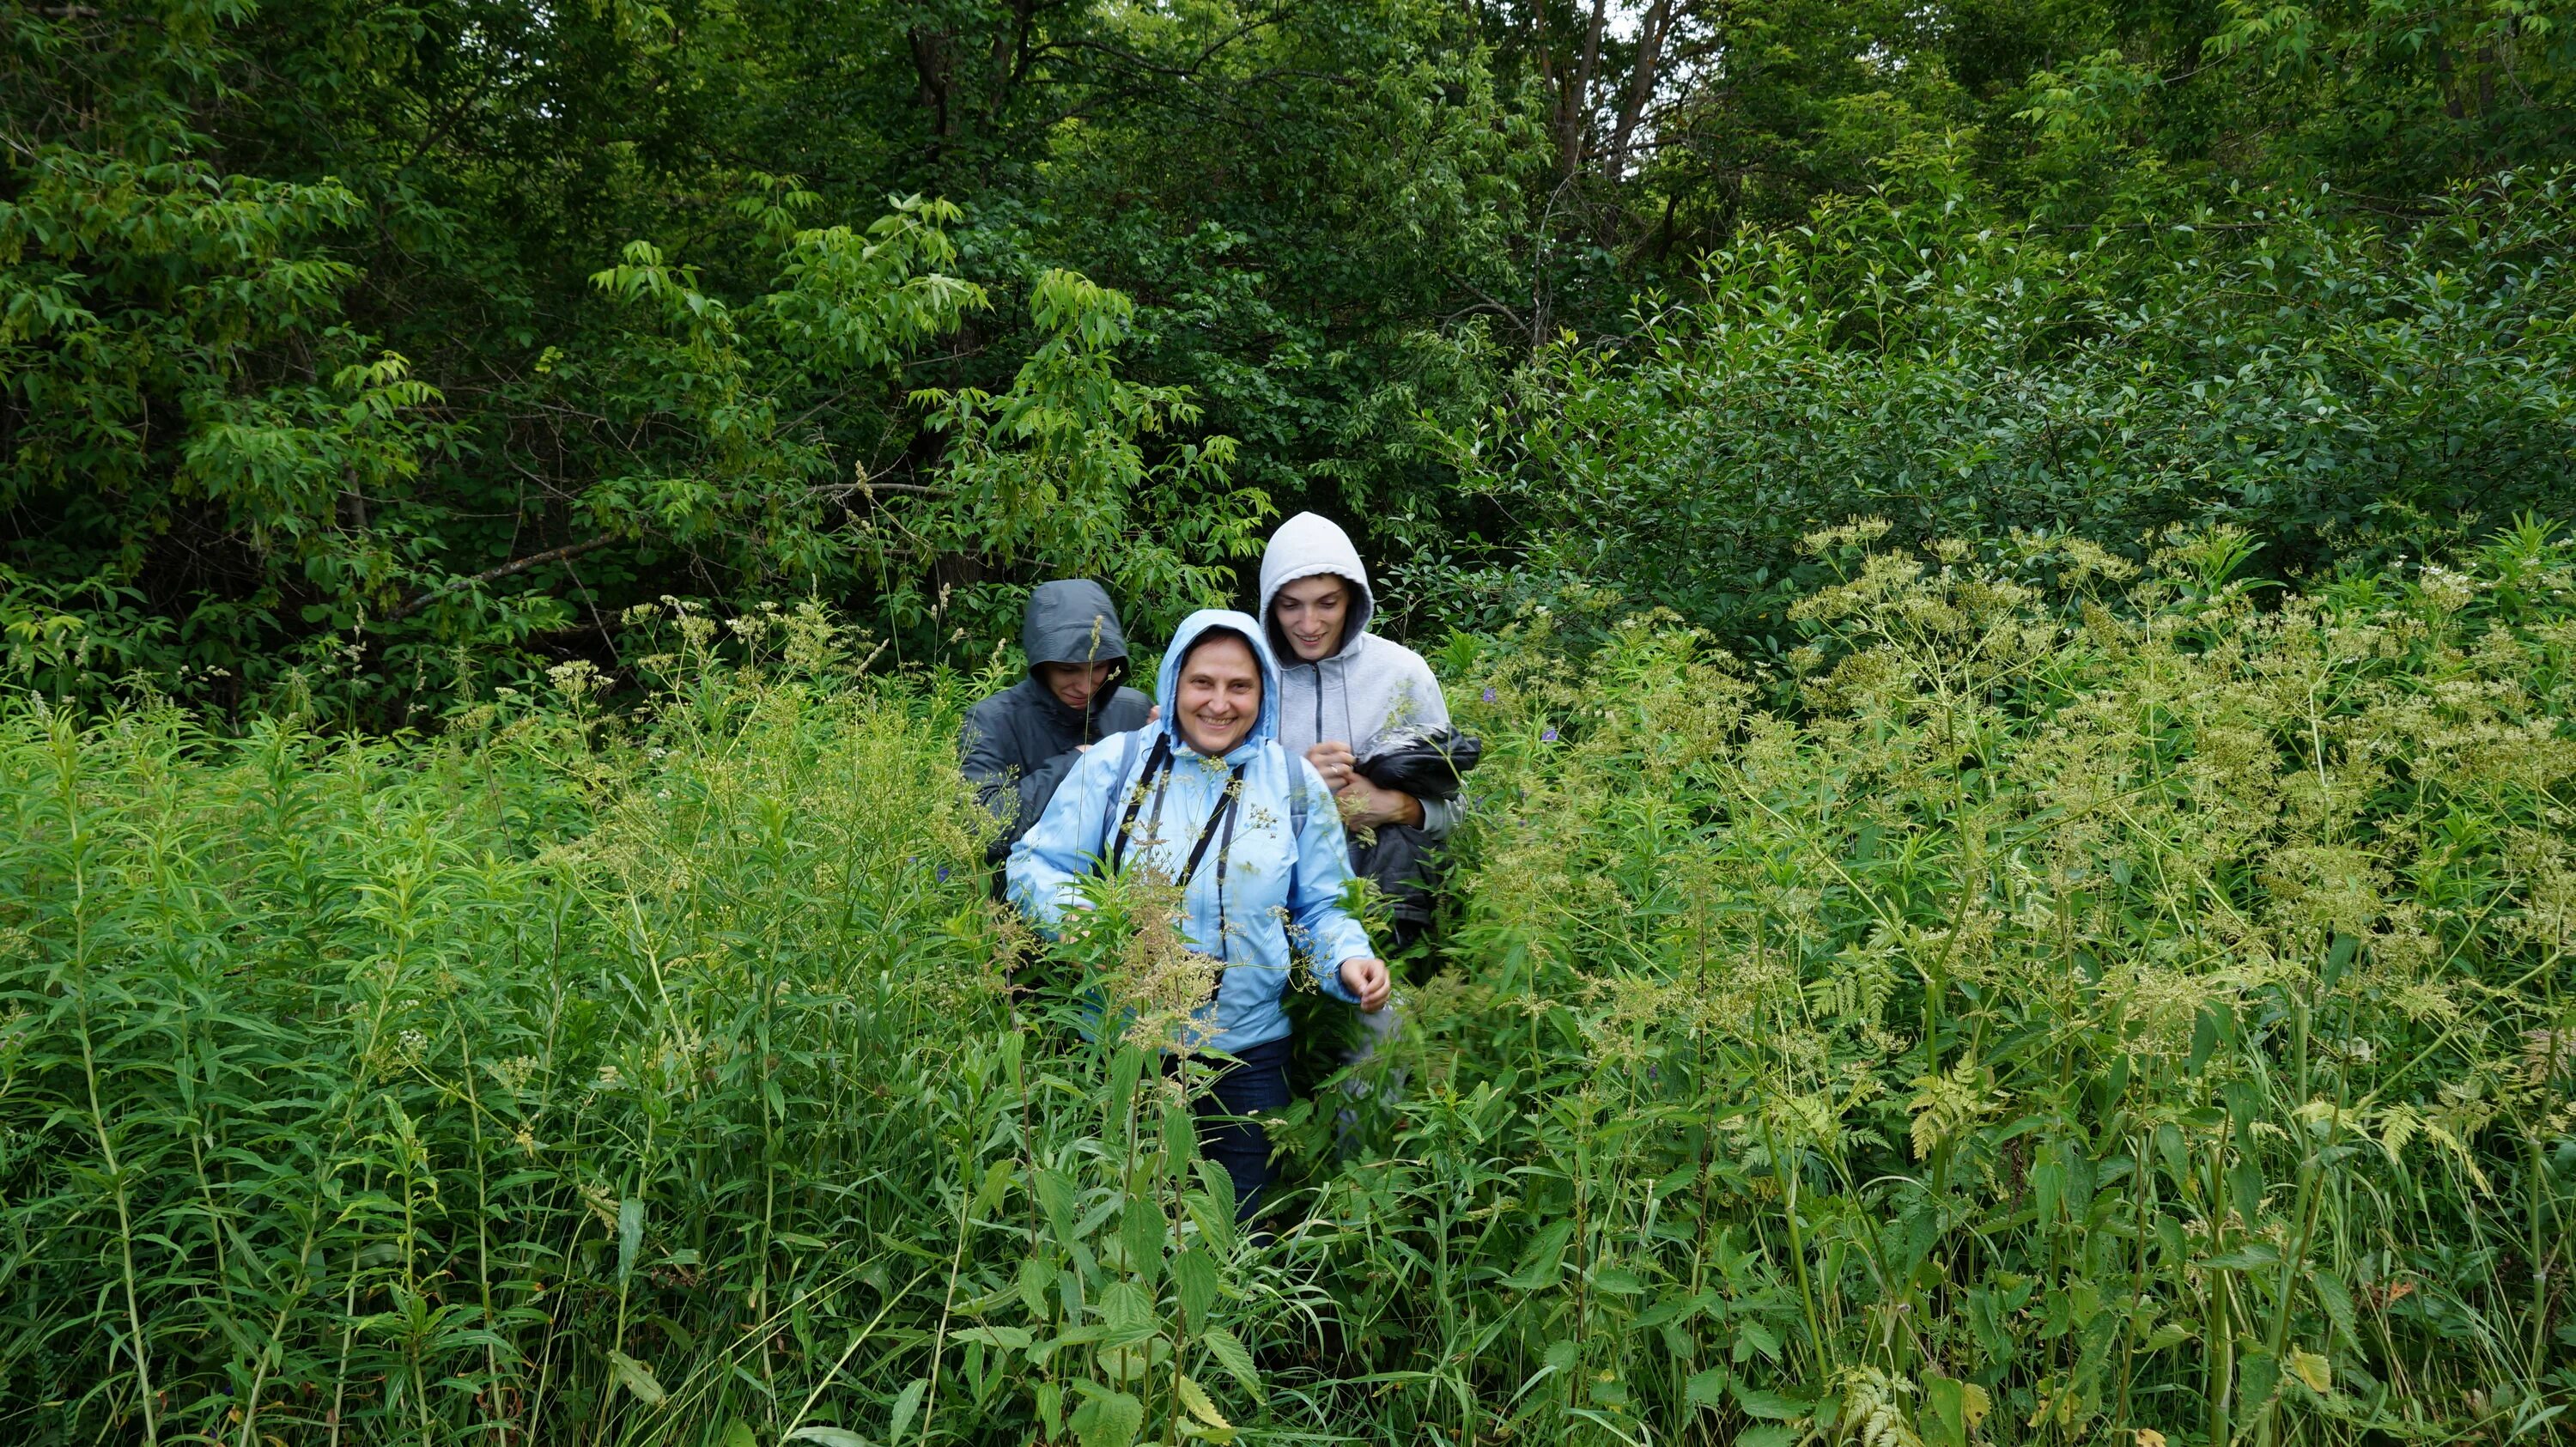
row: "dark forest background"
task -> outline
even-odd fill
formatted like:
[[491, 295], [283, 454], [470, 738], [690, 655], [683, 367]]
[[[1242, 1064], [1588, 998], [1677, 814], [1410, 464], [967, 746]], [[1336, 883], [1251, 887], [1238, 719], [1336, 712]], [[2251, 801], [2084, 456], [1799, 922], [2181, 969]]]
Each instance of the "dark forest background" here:
[[2172, 523], [2241, 522], [2279, 576], [2415, 556], [2568, 500], [2570, 8], [2552, 3], [1912, 0], [931, 2], [126, 0], [0, 7], [0, 625], [14, 670], [74, 694], [130, 677], [229, 711], [290, 691], [376, 725], [429, 720], [458, 692], [578, 657], [621, 670], [625, 610], [672, 596], [725, 612], [814, 597], [869, 626], [897, 660], [981, 661], [1031, 579], [1076, 570], [1108, 578], [1149, 632], [1204, 599], [1231, 597], [1270, 520], [1312, 506], [1352, 523], [1417, 630], [1488, 624], [1554, 598], [1669, 607], [1757, 654], [1775, 642], [1803, 531], [1871, 513], [1912, 537], [2068, 530], [2135, 554]]

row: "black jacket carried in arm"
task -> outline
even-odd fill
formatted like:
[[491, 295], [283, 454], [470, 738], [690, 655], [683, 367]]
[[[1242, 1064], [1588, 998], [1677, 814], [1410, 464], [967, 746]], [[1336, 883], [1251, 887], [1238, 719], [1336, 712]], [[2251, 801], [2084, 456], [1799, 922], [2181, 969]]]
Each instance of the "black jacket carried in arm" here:
[[967, 712], [962, 739], [962, 769], [983, 804], [1003, 826], [986, 850], [988, 863], [1005, 859], [1012, 843], [1037, 821], [1078, 756], [1080, 747], [1145, 725], [1151, 702], [1139, 691], [1112, 683], [1095, 694], [1088, 712], [1066, 708], [1034, 671], [1039, 663], [1119, 662], [1122, 676], [1128, 654], [1119, 620], [1107, 592], [1089, 579], [1044, 582], [1032, 592], [1024, 617], [1022, 645], [1032, 672], [1014, 686], [977, 703]]
[[[1391, 906], [1394, 939], [1398, 949], [1420, 935], [1429, 925], [1440, 875], [1439, 840], [1420, 827], [1389, 823], [1351, 836], [1350, 853], [1353, 874], [1375, 881]], [[1481, 760], [1481, 741], [1447, 726], [1402, 738], [1357, 763], [1357, 770], [1380, 787], [1408, 793], [1418, 800], [1456, 801], [1463, 796], [1463, 776]]]

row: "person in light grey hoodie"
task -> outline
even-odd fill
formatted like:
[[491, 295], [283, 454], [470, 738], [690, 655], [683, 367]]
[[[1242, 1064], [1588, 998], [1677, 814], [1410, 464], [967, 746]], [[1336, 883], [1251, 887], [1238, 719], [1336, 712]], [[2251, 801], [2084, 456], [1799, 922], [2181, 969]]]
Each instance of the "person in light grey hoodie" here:
[[[1365, 566], [1343, 528], [1314, 513], [1301, 513], [1284, 521], [1267, 544], [1260, 572], [1260, 618], [1285, 671], [1279, 739], [1312, 762], [1342, 803], [1345, 822], [1354, 831], [1411, 826], [1431, 845], [1447, 838], [1460, 818], [1460, 801], [1416, 796], [1373, 784], [1358, 764], [1391, 747], [1420, 740], [1450, 726], [1449, 713], [1439, 683], [1421, 655], [1368, 629], [1377, 607]], [[1398, 919], [1401, 936], [1417, 933], [1420, 922]]]

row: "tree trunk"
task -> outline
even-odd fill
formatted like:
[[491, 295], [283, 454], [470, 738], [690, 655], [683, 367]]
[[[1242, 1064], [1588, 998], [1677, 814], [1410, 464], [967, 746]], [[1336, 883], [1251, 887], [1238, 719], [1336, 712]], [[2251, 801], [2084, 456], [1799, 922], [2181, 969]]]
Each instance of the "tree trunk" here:
[[1607, 170], [1613, 182], [1624, 178], [1631, 138], [1645, 107], [1651, 99], [1670, 17], [1671, 0], [1654, 0], [1641, 24], [1636, 62], [1610, 145]]
[[1605, 26], [1607, 0], [1595, 0], [1575, 73], [1569, 79], [1560, 99], [1560, 176], [1573, 176], [1582, 162], [1591, 125], [1591, 89], [1598, 67], [1600, 43]]

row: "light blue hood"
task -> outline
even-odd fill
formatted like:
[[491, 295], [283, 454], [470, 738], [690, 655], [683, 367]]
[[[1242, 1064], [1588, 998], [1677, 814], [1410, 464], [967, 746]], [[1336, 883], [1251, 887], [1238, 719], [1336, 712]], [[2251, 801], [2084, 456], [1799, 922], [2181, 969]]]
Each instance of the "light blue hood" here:
[[[1279, 997], [1295, 975], [1331, 998], [1355, 1002], [1337, 974], [1342, 962], [1376, 954], [1362, 927], [1341, 902], [1349, 877], [1346, 837], [1332, 797], [1308, 760], [1279, 744], [1282, 673], [1254, 618], [1238, 611], [1202, 610], [1182, 622], [1165, 653], [1155, 691], [1165, 713], [1159, 724], [1102, 739], [1084, 752], [1037, 822], [1011, 849], [1007, 869], [1008, 897], [1043, 930], [1083, 903], [1083, 881], [1115, 854], [1122, 820], [1133, 816], [1126, 863], [1148, 862], [1183, 885], [1179, 923], [1190, 947], [1222, 962], [1219, 986], [1182, 1044], [1230, 1052], [1280, 1038], [1291, 1029]], [[1218, 763], [1194, 753], [1180, 735], [1176, 693], [1182, 660], [1192, 644], [1215, 628], [1240, 633], [1260, 660], [1264, 685], [1260, 711], [1251, 733]], [[1187, 867], [1194, 842], [1204, 834], [1223, 841], [1194, 873]], [[1168, 743], [1176, 762], [1147, 783], [1156, 744]], [[1230, 798], [1234, 827], [1222, 829]]]
[[1162, 711], [1160, 729], [1169, 737], [1176, 751], [1190, 747], [1180, 728], [1177, 687], [1181, 666], [1192, 646], [1207, 632], [1222, 630], [1240, 635], [1253, 651], [1262, 674], [1262, 696], [1257, 720], [1248, 736], [1224, 757], [1229, 764], [1242, 762], [1262, 745], [1279, 739], [1281, 702], [1284, 692], [1283, 673], [1255, 618], [1235, 610], [1201, 609], [1184, 618], [1163, 655], [1154, 696]]

